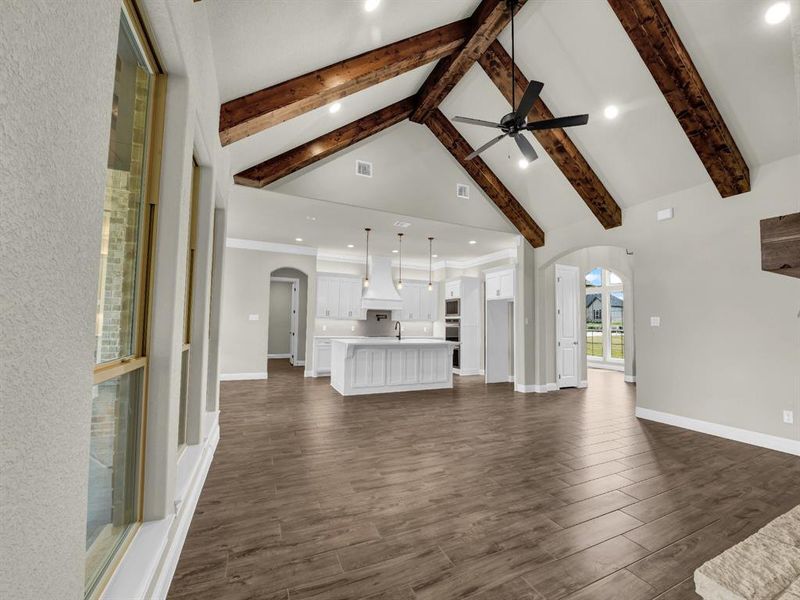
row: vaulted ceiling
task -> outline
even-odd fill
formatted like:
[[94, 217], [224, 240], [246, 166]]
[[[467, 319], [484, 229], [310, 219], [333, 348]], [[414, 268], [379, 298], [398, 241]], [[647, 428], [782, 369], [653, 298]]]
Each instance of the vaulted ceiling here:
[[[626, 31], [625, 3], [614, 1], [555, 2], [528, 0], [516, 17], [516, 63], [522, 77], [545, 82], [541, 100], [555, 116], [589, 112], [589, 125], [568, 130], [573, 162], [560, 157], [561, 169], [538, 141], [532, 141], [540, 158], [523, 171], [517, 164], [519, 153], [513, 141], [506, 139], [482, 155], [486, 166], [545, 233], [579, 220], [597, 217], [597, 227], [606, 226], [596, 202], [626, 207], [712, 180], [723, 195], [730, 195], [707, 158], [692, 127], [676, 117], [680, 103], [703, 104], [696, 98], [675, 97], [691, 86], [665, 90], [660, 72], [649, 71], [645, 63], [647, 44], [656, 44], [638, 29]], [[361, 1], [228, 2], [206, 1], [222, 101], [229, 101], [400, 40], [470, 17], [482, 4], [477, 0], [383, 0], [375, 12], [364, 12]], [[639, 12], [659, 7], [673, 24], [685, 52], [702, 81], [739, 153], [733, 152], [733, 165], [755, 167], [800, 152], [800, 121], [795, 90], [790, 23], [769, 27], [762, 16], [770, 1], [688, 0], [631, 0]], [[282, 193], [507, 232], [514, 230], [502, 214], [428, 127], [404, 120], [271, 183], [265, 189]], [[340, 100], [342, 109], [332, 115], [324, 105], [229, 143], [233, 172], [243, 171], [411, 96], [445, 70], [450, 55], [355, 92]], [[496, 121], [511, 107], [482, 64], [466, 62], [466, 71], [437, 107], [448, 120], [457, 114]], [[491, 138], [492, 130], [455, 123], [454, 131], [474, 148]], [[355, 158], [374, 162], [375, 176], [369, 180], [355, 176]], [[470, 200], [455, 198], [456, 183], [470, 184]], [[621, 109], [615, 121], [603, 118], [603, 108], [612, 103]], [[503, 50], [510, 53], [510, 32], [507, 26], [497, 38]], [[580, 174], [588, 172], [595, 178], [577, 185]], [[705, 125], [713, 116], [702, 112], [699, 117]], [[583, 171], [569, 173], [579, 162]]]

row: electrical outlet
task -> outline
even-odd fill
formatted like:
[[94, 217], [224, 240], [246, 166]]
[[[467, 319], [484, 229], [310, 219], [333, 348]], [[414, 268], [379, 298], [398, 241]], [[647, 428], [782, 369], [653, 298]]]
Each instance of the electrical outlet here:
[[784, 410], [783, 413], [783, 422], [787, 424], [793, 424], [793, 411], [791, 410]]
[[426, 333], [427, 333], [428, 329], [427, 326], [424, 326], [423, 328], [423, 332]]
[[259, 314], [250, 314], [249, 316], [249, 320], [252, 321], [258, 321], [259, 319]]
[[651, 327], [660, 327], [660, 317], [658, 316], [651, 316], [650, 319], [650, 323]]
[[323, 325], [322, 328], [323, 333], [325, 331], [327, 331], [327, 325]]
[[355, 330], [355, 326], [351, 326], [351, 332], [354, 332]]

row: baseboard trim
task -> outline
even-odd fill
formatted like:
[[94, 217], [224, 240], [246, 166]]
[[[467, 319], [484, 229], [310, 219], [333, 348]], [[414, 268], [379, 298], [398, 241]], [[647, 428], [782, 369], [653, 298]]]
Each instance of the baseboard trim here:
[[454, 374], [458, 374], [460, 376], [468, 376], [481, 375], [481, 373], [480, 369], [467, 369], [469, 370], [462, 369], [458, 370], [458, 373], [454, 368], [453, 372]]
[[313, 371], [311, 370], [304, 370], [304, 377], [315, 377], [315, 375]]
[[636, 376], [629, 375], [625, 375], [624, 377], [624, 381], [627, 383], [636, 383]]
[[640, 407], [636, 407], [635, 412], [636, 417], [704, 433], [715, 436], [790, 454], [800, 456], [800, 441], [790, 439], [733, 427]]
[[221, 373], [219, 377], [220, 381], [229, 381], [252, 380], [266, 380], [268, 376], [267, 372], [251, 372], [249, 373]]
[[146, 522], [141, 525], [108, 584], [101, 596], [104, 600], [162, 600], [166, 598], [192, 518], [219, 440], [218, 413], [212, 413], [216, 418], [201, 448], [197, 448], [198, 454], [196, 465], [183, 498], [176, 502], [176, 513], [160, 520]]
[[301, 366], [305, 366], [305, 361], [303, 360], [298, 360], [293, 363], [293, 366], [299, 367]]
[[291, 358], [292, 355], [289, 353], [281, 353], [277, 354], [268, 354], [267, 357], [269, 359], [287, 359]]
[[580, 381], [577, 387], [578, 388], [587, 388], [588, 386], [588, 382], [587, 380], [584, 380]]
[[546, 393], [551, 391], [555, 391], [558, 389], [557, 384], [553, 383], [548, 383], [546, 384], [532, 384], [528, 385], [524, 384], [515, 384], [515, 391], [522, 393]]

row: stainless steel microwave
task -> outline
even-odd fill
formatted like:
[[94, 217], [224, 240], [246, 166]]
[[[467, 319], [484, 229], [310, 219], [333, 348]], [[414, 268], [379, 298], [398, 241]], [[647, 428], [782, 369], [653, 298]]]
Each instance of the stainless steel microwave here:
[[445, 317], [460, 317], [460, 299], [445, 299]]

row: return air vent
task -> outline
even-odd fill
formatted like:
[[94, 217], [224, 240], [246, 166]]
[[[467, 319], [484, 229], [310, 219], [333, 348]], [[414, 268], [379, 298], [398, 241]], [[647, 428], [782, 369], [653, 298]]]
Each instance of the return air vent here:
[[458, 198], [467, 199], [469, 198], [469, 186], [465, 184], [457, 184], [457, 188], [456, 190]]
[[356, 160], [356, 174], [360, 176], [372, 178], [373, 168], [372, 163], [360, 160]]

